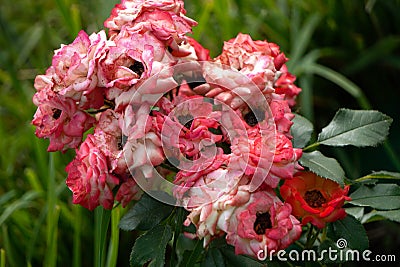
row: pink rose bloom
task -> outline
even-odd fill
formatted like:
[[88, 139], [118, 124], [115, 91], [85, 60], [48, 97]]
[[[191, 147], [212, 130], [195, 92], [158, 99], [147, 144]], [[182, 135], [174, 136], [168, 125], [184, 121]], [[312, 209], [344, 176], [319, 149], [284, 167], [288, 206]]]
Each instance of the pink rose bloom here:
[[297, 87], [293, 84], [296, 77], [289, 73], [285, 64], [287, 60], [284, 54], [280, 52], [278, 45], [264, 41], [253, 41], [249, 35], [239, 33], [237, 37], [224, 43], [222, 54], [216, 58], [216, 62], [230, 66], [239, 71], [251, 79], [263, 92], [263, 94], [268, 94], [275, 89], [275, 93], [283, 95], [285, 100], [287, 100], [290, 106], [294, 106], [296, 96], [300, 93], [301, 89]]
[[165, 109], [161, 108], [160, 111], [152, 111], [155, 117], [156, 127], [159, 131], [161, 135], [165, 152], [171, 151], [170, 155], [180, 160], [188, 159], [193, 160], [199, 159], [203, 153], [212, 156], [206, 151], [218, 142], [222, 141], [222, 135], [212, 133], [211, 130], [217, 130], [219, 126], [219, 122], [220, 112], [213, 111], [213, 106], [210, 102], [205, 102], [203, 97], [199, 96], [192, 96], [190, 97], [179, 95], [173, 99], [176, 106], [171, 112], [164, 113]]
[[149, 178], [153, 176], [154, 167], [162, 163], [165, 159], [160, 136], [152, 128], [152, 121], [149, 115], [150, 111], [150, 105], [146, 103], [139, 104], [137, 103], [132, 103], [126, 107], [123, 113], [119, 118], [119, 124], [122, 134], [123, 141], [121, 146], [122, 152], [119, 157], [117, 166], [124, 163], [127, 165], [132, 176], [136, 177], [137, 176]]
[[[140, 34], [135, 32], [133, 33], [122, 31], [114, 40], [115, 45], [109, 47], [108, 52], [99, 61], [99, 68], [98, 73], [99, 85], [105, 87], [113, 89], [115, 88], [122, 89], [129, 89], [131, 86], [137, 84], [139, 80], [148, 78], [152, 71], [153, 60], [161, 61], [164, 56], [165, 47], [161, 42], [152, 35], [148, 33]], [[108, 92], [108, 99], [114, 99], [117, 95], [110, 96]]]
[[221, 236], [225, 233], [222, 229], [226, 229], [230, 217], [236, 206], [244, 205], [250, 199], [250, 194], [246, 185], [240, 185], [241, 181], [247, 179], [236, 171], [225, 170], [220, 168], [207, 174], [204, 178], [198, 181], [198, 183], [188, 191], [187, 196], [182, 200], [186, 203], [185, 208], [190, 211], [184, 223], [185, 226], [189, 226], [192, 223], [196, 228], [196, 237], [200, 239], [204, 239], [203, 244], [205, 248], [212, 239]]
[[130, 139], [137, 139], [142, 138], [145, 134], [151, 130], [152, 124], [152, 120], [149, 114], [150, 112], [150, 105], [147, 103], [132, 103], [124, 109], [122, 113], [119, 117], [119, 126], [122, 131], [122, 134], [126, 136]]
[[264, 250], [266, 246], [268, 251], [285, 249], [300, 237], [302, 231], [300, 222], [291, 214], [292, 209], [290, 205], [286, 203], [282, 203], [279, 198], [275, 195], [273, 191], [258, 191], [250, 195], [248, 202], [234, 209], [229, 218], [229, 223], [221, 224], [220, 228], [227, 233], [226, 239], [227, 243], [234, 246], [236, 254], [245, 254], [256, 258], [260, 250]]
[[210, 55], [210, 53], [208, 49], [206, 49], [199, 43], [194, 39], [188, 36], [186, 38], [186, 42], [187, 42], [193, 47], [198, 61], [207, 61], [211, 60], [209, 53]]
[[119, 121], [120, 115], [112, 110], [108, 109], [100, 114], [98, 120], [96, 127], [95, 126], [94, 134], [97, 146], [107, 158], [108, 164], [111, 172], [118, 176], [121, 180], [125, 180], [132, 177], [128, 169], [124, 156], [123, 152], [123, 148], [126, 142], [127, 136], [123, 134], [121, 129], [119, 125]]
[[293, 123], [291, 120], [293, 119], [295, 115], [292, 112], [289, 106], [287, 101], [282, 99], [282, 96], [277, 95], [273, 94], [274, 98], [270, 103], [270, 107], [275, 123], [277, 132], [282, 133], [291, 138], [290, 133], [290, 129]]
[[275, 58], [280, 54], [279, 47], [275, 44], [264, 41], [253, 41], [249, 35], [239, 33], [237, 37], [226, 42], [224, 42], [224, 46], [221, 55], [216, 58], [217, 62], [230, 66], [239, 71], [248, 77], [262, 90], [265, 88], [272, 88], [274, 80], [277, 70], [275, 62]]
[[112, 30], [118, 30], [124, 25], [134, 21], [141, 13], [147, 10], [157, 9], [159, 10], [176, 13], [187, 13], [183, 8], [184, 4], [182, 0], [144, 0], [122, 0], [120, 4], [115, 5], [111, 13], [111, 16], [104, 22], [104, 26]]
[[[272, 166], [265, 181], [271, 180], [275, 181], [279, 181], [281, 179], [288, 179], [292, 178], [295, 173], [303, 169], [298, 163], [298, 161], [302, 155], [302, 149], [293, 148], [292, 143], [285, 135], [281, 134], [277, 134], [275, 139], [276, 139], [275, 143], [276, 147], [275, 149], [275, 153]], [[266, 183], [270, 186], [272, 184]]]
[[135, 180], [133, 178], [129, 178], [124, 182], [122, 182], [115, 197], [115, 200], [121, 202], [122, 206], [125, 207], [133, 200], [139, 200], [143, 193], [143, 192], [137, 184]]
[[[221, 141], [222, 135], [213, 134], [209, 129], [217, 129], [219, 125], [217, 121], [206, 118], [196, 118], [187, 120], [186, 123], [182, 123], [171, 120], [169, 117], [165, 117], [161, 134], [164, 148], [168, 152], [168, 157], [174, 157], [181, 160], [189, 159], [190, 160], [197, 160], [204, 156], [212, 156], [210, 149], [215, 149], [215, 144]], [[185, 168], [182, 164], [181, 168]]]
[[95, 119], [86, 113], [78, 109], [76, 102], [69, 98], [65, 98], [50, 91], [43, 90], [36, 93], [33, 98], [34, 104], [38, 106], [37, 110], [31, 123], [36, 127], [36, 135], [40, 138], [48, 138], [50, 141], [48, 151], [56, 151], [60, 150], [64, 152], [69, 148], [77, 148], [82, 141], [83, 133], [93, 126]]
[[161, 143], [160, 137], [155, 133], [150, 131], [142, 137], [137, 139], [128, 137], [125, 145], [123, 149], [123, 156], [129, 169], [129, 170], [133, 177], [144, 178], [153, 178], [155, 169], [153, 167], [160, 165], [165, 159]]
[[267, 98], [265, 98], [263, 94], [268, 94], [273, 92], [273, 88], [265, 86], [260, 87], [249, 77], [242, 73], [235, 70], [226, 65], [222, 65], [218, 62], [215, 63], [211, 62], [202, 62], [203, 73], [204, 77], [208, 84], [208, 86], [203, 85], [193, 89], [198, 94], [203, 95], [209, 98], [213, 98], [227, 105], [232, 109], [243, 109], [249, 106], [253, 106], [254, 107], [267, 104]]
[[177, 87], [177, 83], [173, 78], [174, 73], [174, 69], [172, 67], [176, 62], [169, 53], [164, 53], [164, 56], [161, 61], [153, 61], [151, 68], [151, 73], [147, 74], [150, 76], [146, 79], [140, 80], [134, 87], [122, 92], [119, 88], [117, 92], [112, 92], [107, 94], [112, 95], [108, 98], [115, 98], [116, 110], [117, 111], [123, 110], [125, 107], [131, 103], [143, 103], [145, 102], [154, 104], [158, 102], [158, 100], [162, 98], [163, 94], [167, 93]]
[[284, 95], [286, 101], [287, 99], [289, 106], [293, 106], [296, 104], [295, 99], [297, 95], [301, 92], [301, 89], [294, 84], [296, 78], [297, 77], [287, 71], [287, 67], [284, 65], [281, 69], [282, 74], [279, 77], [275, 82], [274, 86], [275, 90], [276, 93], [279, 94]]
[[[271, 57], [275, 60], [278, 57], [275, 68], [279, 70], [284, 63], [283, 53], [280, 53], [279, 46], [273, 43], [269, 43], [266, 41], [252, 40], [251, 35], [239, 33], [237, 37], [230, 40], [224, 43], [223, 51], [221, 55], [219, 56], [219, 60], [224, 64], [232, 66], [237, 69], [241, 69], [246, 66], [246, 61], [250, 58], [252, 54], [257, 54]], [[243, 58], [236, 57], [240, 55]]]
[[77, 152], [75, 159], [67, 165], [66, 170], [68, 174], [66, 182], [67, 185], [73, 193], [73, 203], [82, 205], [90, 210], [94, 209], [100, 205], [107, 209], [113, 208], [114, 198], [112, 191], [115, 186], [119, 184], [119, 179], [110, 172], [106, 156], [103, 153], [97, 146], [95, 137], [89, 134]]
[[118, 123], [120, 115], [112, 110], [108, 109], [99, 115], [98, 122], [95, 128], [94, 135], [90, 137], [98, 149], [105, 158], [109, 173], [112, 173], [113, 176], [119, 179], [120, 186], [115, 197], [115, 200], [120, 202], [124, 208], [130, 201], [139, 199], [142, 193], [142, 191], [136, 183], [128, 169], [128, 167], [124, 155], [123, 149], [127, 141], [127, 137], [123, 135]]
[[202, 160], [194, 161], [190, 169], [186, 170], [184, 169], [179, 171], [176, 175], [175, 179], [173, 183], [176, 185], [176, 189], [173, 191], [175, 196], [178, 200], [183, 198], [184, 194], [194, 186], [199, 180], [203, 179], [210, 173], [218, 169], [222, 166], [229, 166], [230, 155], [222, 154], [222, 149], [219, 149], [216, 156], [208, 158], [202, 158]]
[[[67, 45], [63, 45], [60, 49], [56, 50], [52, 62], [52, 66], [47, 70], [46, 75], [52, 80], [53, 84], [51, 89], [55, 92], [78, 101], [83, 109], [90, 108], [98, 108], [102, 105], [103, 93], [102, 89], [98, 87], [98, 80], [96, 71], [97, 67], [97, 62], [108, 49], [108, 45], [104, 31], [88, 36], [84, 31], [80, 31], [77, 37], [72, 44]], [[39, 92], [41, 89], [40, 75], [34, 85]]]
[[233, 139], [231, 147], [232, 153], [233, 168], [237, 168], [243, 170], [245, 174], [251, 176], [253, 180], [252, 185], [258, 187], [263, 182], [274, 188], [278, 185], [280, 179], [272, 179], [268, 175], [274, 156], [274, 142], [273, 137], [275, 133], [274, 131], [267, 132], [262, 135], [259, 128], [254, 128], [249, 130], [248, 130], [246, 134], [239, 135], [238, 137]]
[[144, 0], [126, 0], [115, 6], [110, 17], [104, 22], [104, 26], [110, 29], [110, 36], [113, 39], [123, 27], [129, 27], [131, 32], [138, 32], [143, 33], [147, 31], [151, 32], [160, 40], [164, 41], [167, 46], [171, 46], [174, 51], [177, 45], [181, 42], [184, 35], [191, 32], [191, 28], [197, 24], [196, 22], [184, 15], [186, 12], [183, 7], [183, 1], [177, 0], [164, 0], [160, 1]]

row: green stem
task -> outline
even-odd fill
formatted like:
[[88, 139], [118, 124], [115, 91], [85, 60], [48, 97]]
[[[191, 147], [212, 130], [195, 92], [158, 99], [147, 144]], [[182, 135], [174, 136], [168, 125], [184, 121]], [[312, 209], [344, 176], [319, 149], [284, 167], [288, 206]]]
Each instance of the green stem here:
[[56, 266], [57, 260], [57, 240], [58, 222], [60, 211], [60, 209], [57, 205], [56, 195], [55, 174], [55, 169], [54, 154], [50, 152], [49, 159], [49, 165], [47, 191], [47, 224], [46, 241], [47, 251], [45, 261], [45, 265], [49, 267]]
[[310, 245], [309, 243], [312, 237], [312, 234], [314, 226], [310, 224], [309, 223], [309, 228], [306, 235], [306, 242], [304, 248], [306, 249], [310, 248], [309, 245]]
[[0, 249], [0, 267], [5, 267], [6, 265], [6, 258], [5, 251], [4, 249]]
[[81, 265], [82, 254], [81, 250], [81, 246], [82, 220], [82, 207], [78, 205], [74, 205], [73, 207], [74, 217], [74, 226], [73, 256], [73, 267], [80, 267]]
[[304, 148], [303, 149], [304, 152], [307, 152], [312, 151], [319, 147], [320, 143], [318, 142], [316, 142]]
[[179, 235], [182, 231], [182, 227], [183, 221], [182, 223], [184, 216], [184, 212], [183, 208], [175, 208], [175, 212], [170, 213], [173, 214], [175, 214], [175, 216], [173, 216], [174, 220], [174, 226], [175, 224], [174, 230], [174, 234], [172, 247], [171, 260], [170, 266], [177, 266], [178, 262], [177, 260], [176, 249], [177, 242]]
[[313, 246], [315, 242], [319, 235], [320, 231], [320, 229], [316, 229], [315, 234], [314, 232], [314, 226], [310, 224], [310, 226], [309, 230], [307, 234], [307, 238], [305, 246], [305, 249], [311, 249]]
[[119, 241], [119, 228], [118, 226], [120, 221], [121, 215], [121, 206], [117, 206], [112, 210], [111, 215], [111, 236], [108, 253], [107, 262], [107, 267], [115, 267], [117, 264], [118, 255]]
[[95, 210], [95, 225], [94, 232], [95, 230], [94, 241], [94, 257], [95, 265], [93, 266], [99, 267], [103, 267], [104, 265], [105, 258], [106, 242], [106, 238], [109, 224], [111, 215], [110, 211], [106, 210], [105, 211], [103, 207], [97, 207]]
[[354, 180], [353, 182], [362, 182], [366, 180], [375, 179], [383, 179], [396, 180], [400, 180], [398, 177], [388, 176], [383, 175], [379, 176], [368, 175], [364, 176]]
[[327, 227], [326, 227], [324, 228], [323, 228], [321, 236], [321, 242], [325, 241], [327, 236]]

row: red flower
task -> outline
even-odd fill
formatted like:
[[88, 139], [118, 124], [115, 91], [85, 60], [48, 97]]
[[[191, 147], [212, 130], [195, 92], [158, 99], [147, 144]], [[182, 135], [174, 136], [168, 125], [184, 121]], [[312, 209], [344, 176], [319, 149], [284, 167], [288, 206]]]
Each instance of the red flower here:
[[292, 214], [297, 217], [302, 219], [302, 225], [306, 224], [309, 222], [319, 228], [325, 227], [326, 222], [332, 222], [344, 218], [346, 215], [345, 211], [342, 207], [345, 201], [351, 200], [351, 198], [347, 196], [349, 190], [349, 186], [341, 188], [339, 184], [331, 180], [325, 179], [310, 172], [299, 172], [291, 179], [285, 180], [285, 183], [281, 187], [280, 192], [285, 201], [290, 204], [293, 208]]

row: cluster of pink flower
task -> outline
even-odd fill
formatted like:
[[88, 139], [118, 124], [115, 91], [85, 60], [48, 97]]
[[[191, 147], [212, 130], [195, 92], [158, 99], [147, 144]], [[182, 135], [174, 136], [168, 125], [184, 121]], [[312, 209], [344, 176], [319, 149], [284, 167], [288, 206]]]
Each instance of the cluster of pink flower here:
[[[265, 248], [277, 250], [286, 248], [301, 236], [301, 224], [292, 214], [292, 206], [280, 200], [275, 191], [281, 179], [290, 179], [301, 168], [297, 162], [303, 151], [292, 147], [290, 131], [294, 114], [290, 111], [300, 90], [293, 84], [295, 77], [287, 71], [285, 64], [287, 59], [276, 44], [265, 41], [253, 41], [248, 35], [242, 34], [224, 44], [222, 54], [212, 60], [209, 52], [188, 35], [196, 22], [186, 17], [182, 0], [121, 0], [104, 24], [108, 31], [108, 38], [104, 30], [89, 36], [82, 30], [73, 43], [56, 50], [50, 68], [35, 80], [36, 93], [33, 99], [38, 108], [33, 120], [37, 136], [51, 140], [47, 151], [63, 151], [76, 148], [76, 157], [66, 168], [68, 175], [66, 183], [73, 193], [73, 202], [91, 210], [100, 205], [110, 210], [116, 200], [125, 206], [132, 200], [138, 200], [142, 193], [136, 179], [152, 180], [155, 172], [172, 181], [177, 202], [190, 212], [184, 225], [195, 224], [197, 238], [204, 238], [205, 246], [212, 239], [226, 234], [226, 241], [235, 247], [236, 253], [257, 256], [257, 252]], [[197, 65], [196, 71], [190, 71], [187, 66]], [[183, 64], [186, 68], [177, 68]]]

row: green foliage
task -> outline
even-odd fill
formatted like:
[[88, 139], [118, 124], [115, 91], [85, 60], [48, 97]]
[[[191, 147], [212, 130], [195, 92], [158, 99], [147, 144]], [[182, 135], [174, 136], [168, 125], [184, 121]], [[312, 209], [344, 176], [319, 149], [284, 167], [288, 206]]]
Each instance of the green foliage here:
[[146, 231], [151, 229], [157, 225], [166, 218], [170, 215], [174, 207], [170, 205], [162, 203], [153, 198], [146, 194], [144, 194], [141, 198], [125, 215], [121, 220], [119, 226], [122, 229], [126, 231], [131, 231], [136, 229], [142, 231]]
[[208, 249], [204, 260], [201, 265], [201, 267], [208, 267], [219, 266], [224, 267], [226, 266], [225, 263], [223, 255], [219, 249], [217, 248], [211, 248], [209, 249]]
[[367, 235], [365, 230], [360, 221], [349, 215], [344, 218], [344, 219], [336, 221], [331, 224], [328, 229], [328, 236], [334, 241], [339, 243], [338, 240], [342, 238], [346, 240], [346, 244], [338, 247], [341, 248], [345, 247], [356, 250], [362, 251], [368, 249], [369, 244]]
[[165, 252], [167, 244], [172, 237], [172, 231], [169, 225], [158, 225], [141, 236], [137, 239], [133, 247], [132, 252], [130, 258], [130, 262], [132, 267], [139, 267], [144, 265], [149, 266], [160, 267], [164, 266], [165, 262]]
[[335, 159], [324, 156], [321, 152], [317, 151], [312, 151], [314, 152], [304, 153], [301, 159], [300, 158], [300, 163], [305, 167], [309, 168], [309, 170], [324, 178], [330, 179], [342, 185], [345, 183], [343, 182], [345, 173], [339, 163]]
[[321, 144], [333, 146], [338, 146], [353, 145], [358, 147], [369, 146], [375, 146], [385, 140], [389, 132], [389, 127], [392, 122], [391, 118], [377, 111], [370, 110], [364, 111], [356, 110], [340, 109], [328, 126], [324, 127], [318, 137], [318, 143]]
[[303, 148], [307, 145], [311, 138], [314, 129], [312, 123], [305, 118], [300, 115], [296, 114], [292, 121], [293, 123], [292, 127], [291, 128], [291, 134], [293, 137], [293, 147], [302, 148]]
[[376, 184], [378, 185], [371, 186], [367, 185], [363, 185], [350, 195], [352, 199], [351, 203], [355, 205], [364, 206], [368, 206], [379, 209], [385, 210], [400, 209], [400, 186], [393, 184]]
[[361, 222], [364, 223], [366, 223], [384, 219], [387, 219], [396, 222], [400, 223], [400, 209], [396, 209], [398, 210], [384, 210], [386, 211], [380, 210], [374, 210], [364, 215]]

